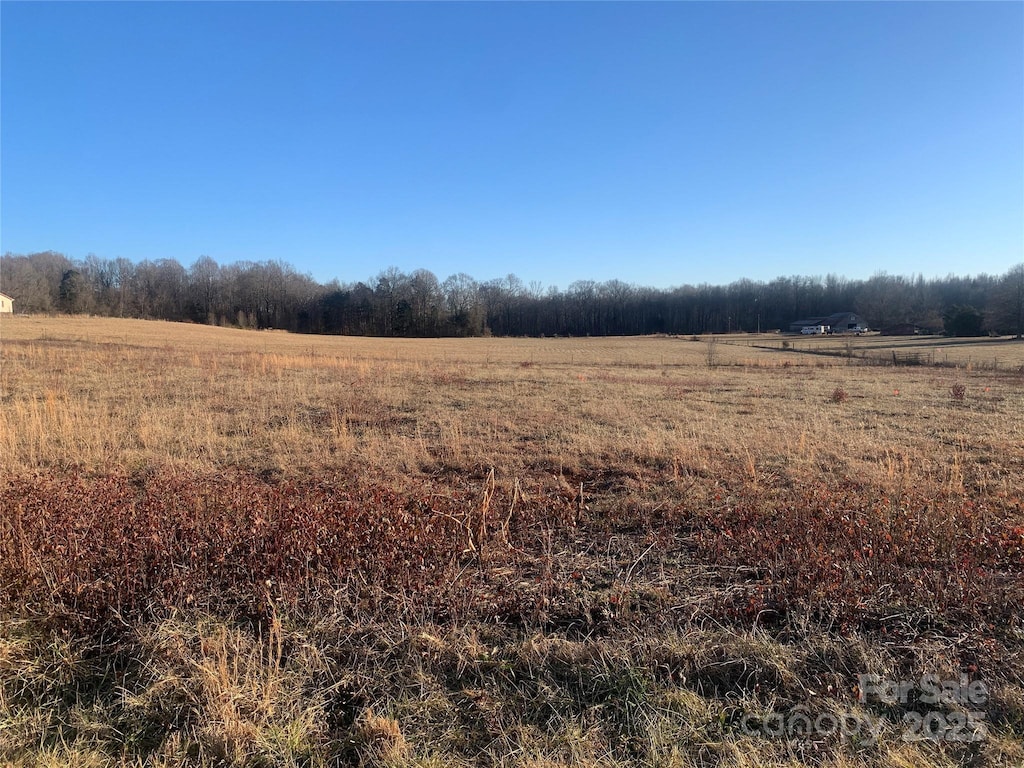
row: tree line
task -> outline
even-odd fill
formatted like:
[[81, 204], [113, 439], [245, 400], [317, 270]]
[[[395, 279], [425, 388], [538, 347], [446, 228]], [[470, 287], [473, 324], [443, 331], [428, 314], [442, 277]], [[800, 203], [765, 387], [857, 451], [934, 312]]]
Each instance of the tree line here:
[[172, 259], [135, 262], [123, 258], [105, 259], [91, 255], [80, 261], [51, 251], [23, 255], [8, 253], [0, 257], [0, 291], [14, 298], [17, 313], [82, 313], [331, 334], [393, 336], [507, 336], [693, 334], [786, 330], [794, 320], [842, 311], [857, 311], [873, 329], [909, 322], [925, 329], [960, 335], [1024, 333], [1024, 262], [999, 275], [957, 276], [929, 279], [882, 274], [858, 281], [838, 277], [779, 277], [766, 283], [742, 279], [727, 285], [686, 285], [669, 288], [644, 287], [620, 281], [576, 281], [563, 290], [525, 282], [513, 274], [482, 282], [462, 272], [442, 280], [424, 268], [407, 273], [391, 267], [368, 281], [320, 283], [283, 261], [239, 262], [223, 265], [204, 255], [187, 267]]

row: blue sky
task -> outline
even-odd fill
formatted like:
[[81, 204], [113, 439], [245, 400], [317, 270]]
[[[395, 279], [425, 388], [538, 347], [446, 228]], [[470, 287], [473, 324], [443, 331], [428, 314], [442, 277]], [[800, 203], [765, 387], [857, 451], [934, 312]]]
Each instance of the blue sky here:
[[574, 279], [618, 279], [654, 286], [835, 273], [861, 279], [882, 270], [897, 274], [1000, 273], [1024, 258], [1024, 3], [828, 2], [774, 3], [42, 3], [0, 2], [0, 251], [58, 250], [74, 258], [176, 259], [187, 266], [204, 253], [219, 261], [282, 259], [319, 279], [363, 280], [390, 266], [489, 279], [508, 273], [564, 288]]

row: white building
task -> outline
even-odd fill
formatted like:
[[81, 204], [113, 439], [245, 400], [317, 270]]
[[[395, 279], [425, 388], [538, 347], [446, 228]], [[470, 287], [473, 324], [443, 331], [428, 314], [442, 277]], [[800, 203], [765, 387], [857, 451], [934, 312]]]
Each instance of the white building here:
[[840, 334], [845, 333], [861, 333], [868, 327], [863, 319], [858, 315], [852, 312], [840, 312], [824, 317], [813, 317], [796, 321], [790, 324], [789, 331], [795, 333], [801, 333], [805, 327], [825, 326], [828, 333]]

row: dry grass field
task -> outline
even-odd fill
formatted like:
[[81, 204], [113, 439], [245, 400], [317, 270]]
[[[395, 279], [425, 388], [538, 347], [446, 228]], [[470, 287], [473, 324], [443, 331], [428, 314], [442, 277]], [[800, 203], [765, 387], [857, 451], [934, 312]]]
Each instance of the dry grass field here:
[[[1024, 753], [1024, 344], [1010, 340], [784, 338], [774, 335], [703, 338], [393, 339], [305, 336], [157, 322], [90, 318], [4, 317], [0, 330], [0, 763], [18, 766], [679, 766], [1021, 766]], [[985, 696], [927, 702], [921, 675], [982, 684]], [[889, 701], [863, 688], [861, 674], [911, 684], [905, 701]]]

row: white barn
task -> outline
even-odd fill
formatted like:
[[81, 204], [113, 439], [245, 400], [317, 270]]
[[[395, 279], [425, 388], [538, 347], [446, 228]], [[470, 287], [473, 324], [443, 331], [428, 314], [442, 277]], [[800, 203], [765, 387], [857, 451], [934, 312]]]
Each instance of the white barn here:
[[13, 313], [13, 299], [5, 294], [0, 293], [0, 314], [5, 313]]

